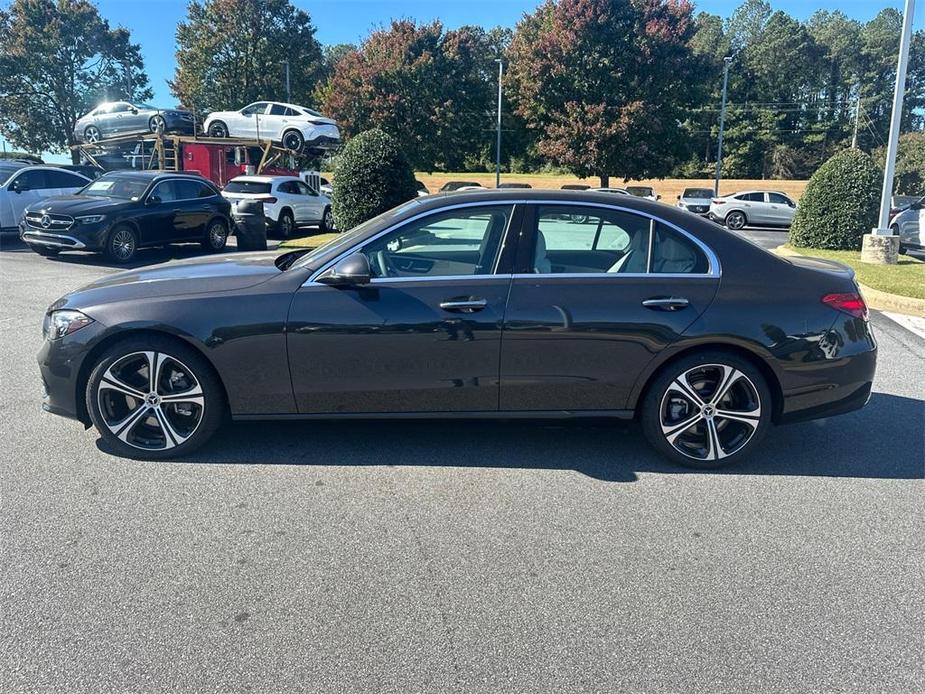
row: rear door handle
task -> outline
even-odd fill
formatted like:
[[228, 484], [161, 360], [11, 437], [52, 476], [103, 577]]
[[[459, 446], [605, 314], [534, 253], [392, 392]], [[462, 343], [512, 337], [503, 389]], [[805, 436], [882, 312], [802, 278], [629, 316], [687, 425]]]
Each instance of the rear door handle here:
[[685, 298], [681, 297], [655, 297], [643, 301], [642, 305], [647, 308], [654, 310], [669, 311], [675, 311], [683, 309], [689, 305], [689, 301]]
[[487, 306], [487, 300], [480, 298], [470, 297], [468, 298], [453, 298], [444, 301], [439, 304], [440, 308], [449, 312], [472, 313], [482, 310]]

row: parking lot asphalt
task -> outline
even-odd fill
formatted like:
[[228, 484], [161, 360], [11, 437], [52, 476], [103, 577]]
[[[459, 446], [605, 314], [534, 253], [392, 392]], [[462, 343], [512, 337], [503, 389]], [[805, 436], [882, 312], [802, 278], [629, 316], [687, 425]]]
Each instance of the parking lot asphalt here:
[[[112, 270], [88, 255], [48, 261], [5, 238], [0, 246], [0, 415], [0, 692], [806, 692], [912, 692], [925, 690], [925, 341], [876, 312], [872, 318], [881, 353], [872, 400], [864, 410], [827, 420], [777, 428], [747, 465], [719, 472], [697, 472], [671, 467], [651, 452], [634, 424], [605, 422], [326, 422], [230, 425], [204, 450], [173, 463], [118, 459], [100, 450], [95, 432], [42, 412], [36, 362], [43, 309], [60, 295]], [[193, 247], [144, 253], [141, 262], [164, 262], [198, 252]]]

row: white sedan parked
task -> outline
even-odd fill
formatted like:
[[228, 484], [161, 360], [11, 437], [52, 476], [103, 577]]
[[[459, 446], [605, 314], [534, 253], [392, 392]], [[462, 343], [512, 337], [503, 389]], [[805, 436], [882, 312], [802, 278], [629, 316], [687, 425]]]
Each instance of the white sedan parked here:
[[760, 226], [790, 227], [797, 207], [796, 203], [783, 193], [770, 191], [745, 191], [726, 196], [716, 197], [712, 199], [708, 215], [710, 219], [724, 225], [731, 230], [739, 230], [747, 225]]
[[250, 104], [239, 111], [214, 112], [208, 115], [203, 124], [203, 128], [209, 137], [222, 138], [229, 137], [268, 140], [281, 144], [284, 148], [294, 151], [330, 149], [340, 142], [340, 134], [336, 122], [311, 109], [293, 104], [262, 101]]
[[[31, 204], [53, 196], [73, 194], [89, 183], [90, 179], [74, 172], [50, 166], [23, 166], [12, 164], [8, 166], [0, 166], [0, 231], [9, 232], [16, 232], [24, 210]], [[74, 220], [56, 220], [49, 218], [49, 228], [60, 222], [69, 223]]]
[[334, 224], [330, 198], [313, 190], [303, 181], [297, 177], [283, 176], [240, 176], [228, 181], [221, 194], [231, 202], [233, 207], [242, 200], [256, 200], [262, 202], [267, 222], [283, 238], [291, 236], [299, 226], [318, 225], [322, 231], [329, 231], [334, 228]]

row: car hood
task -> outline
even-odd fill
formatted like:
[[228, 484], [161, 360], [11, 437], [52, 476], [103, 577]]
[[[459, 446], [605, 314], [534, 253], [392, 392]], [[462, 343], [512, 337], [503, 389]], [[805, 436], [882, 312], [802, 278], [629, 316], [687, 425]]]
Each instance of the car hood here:
[[89, 214], [108, 214], [122, 210], [138, 203], [122, 199], [81, 195], [65, 195], [48, 198], [34, 203], [26, 208], [30, 212], [36, 213], [59, 214], [73, 216]]
[[213, 257], [207, 260], [197, 259], [175, 262], [165, 265], [126, 271], [101, 278], [67, 295], [54, 304], [52, 308], [74, 308], [87, 311], [89, 315], [93, 315], [93, 307], [116, 302], [138, 300], [148, 298], [206, 293], [224, 293], [248, 288], [280, 275], [280, 271], [274, 263], [277, 254], [273, 252], [257, 252], [253, 253], [238, 253]]

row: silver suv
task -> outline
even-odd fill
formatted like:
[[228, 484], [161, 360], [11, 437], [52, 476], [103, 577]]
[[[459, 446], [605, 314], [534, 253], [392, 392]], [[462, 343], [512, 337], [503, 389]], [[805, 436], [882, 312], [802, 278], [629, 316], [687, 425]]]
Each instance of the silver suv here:
[[708, 215], [710, 219], [724, 225], [731, 230], [739, 230], [746, 226], [790, 227], [796, 210], [797, 204], [786, 195], [775, 191], [745, 191], [726, 196], [716, 197], [712, 199]]
[[900, 251], [905, 252], [909, 250], [925, 250], [925, 196], [907, 207], [893, 218], [890, 225], [891, 230], [900, 237]]

